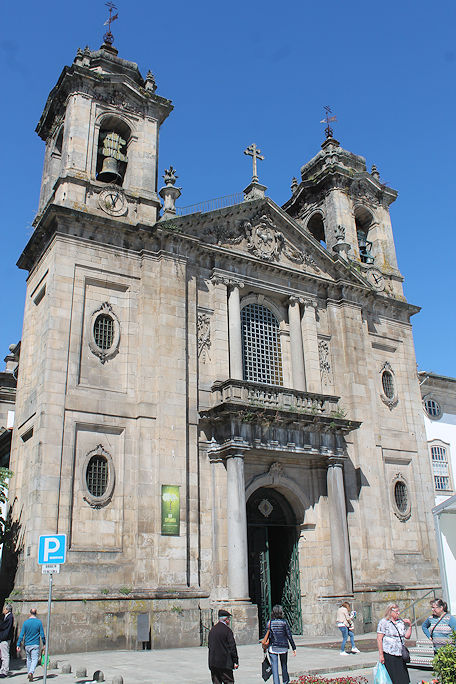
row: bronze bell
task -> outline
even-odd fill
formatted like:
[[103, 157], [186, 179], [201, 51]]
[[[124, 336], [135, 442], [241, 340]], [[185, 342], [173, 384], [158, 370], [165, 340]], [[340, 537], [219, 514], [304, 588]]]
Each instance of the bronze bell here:
[[119, 164], [118, 160], [111, 156], [106, 156], [104, 159], [102, 169], [98, 174], [97, 179], [98, 180], [109, 183], [112, 182], [117, 182], [121, 180], [121, 175], [119, 171]]

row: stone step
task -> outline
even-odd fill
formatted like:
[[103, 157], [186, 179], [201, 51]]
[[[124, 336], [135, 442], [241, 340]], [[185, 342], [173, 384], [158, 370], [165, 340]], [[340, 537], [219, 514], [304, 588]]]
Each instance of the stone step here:
[[424, 639], [416, 642], [416, 646], [409, 649], [411, 658], [409, 665], [411, 666], [432, 668], [432, 662], [434, 655], [432, 641], [428, 639]]

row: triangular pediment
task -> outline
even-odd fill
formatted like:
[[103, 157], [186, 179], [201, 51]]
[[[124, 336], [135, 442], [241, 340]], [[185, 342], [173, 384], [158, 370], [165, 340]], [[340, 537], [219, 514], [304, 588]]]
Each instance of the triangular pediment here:
[[166, 221], [161, 224], [165, 230], [168, 226], [173, 230], [196, 238], [206, 245], [230, 251], [233, 255], [244, 255], [261, 263], [292, 268], [307, 274], [317, 276], [334, 281], [341, 279], [361, 285], [366, 284], [346, 263], [335, 255], [331, 255], [309, 232], [304, 229], [270, 199], [243, 203], [217, 211], [195, 214]]

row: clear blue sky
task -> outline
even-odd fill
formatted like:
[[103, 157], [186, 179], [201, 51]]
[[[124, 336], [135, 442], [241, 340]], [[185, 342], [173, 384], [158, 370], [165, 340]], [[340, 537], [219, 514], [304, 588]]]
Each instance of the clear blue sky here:
[[[159, 94], [171, 99], [176, 108], [162, 127], [160, 141], [160, 173], [172, 163], [176, 168], [183, 191], [181, 206], [243, 190], [250, 179], [251, 163], [242, 151], [254, 140], [266, 157], [260, 164], [260, 180], [268, 186], [268, 195], [280, 205], [289, 197], [291, 176], [299, 176], [299, 167], [317, 153], [323, 140], [322, 107], [329, 103], [339, 119], [334, 132], [344, 148], [365, 156], [369, 167], [375, 162], [383, 179], [400, 192], [391, 210], [398, 258], [408, 300], [424, 309], [413, 320], [418, 367], [456, 377], [455, 274], [456, 270], [455, 193], [456, 156], [455, 149], [456, 3], [452, 0], [433, 2], [400, 0], [380, 2], [299, 0], [225, 3], [175, 0], [167, 3], [118, 0], [119, 19], [112, 26], [120, 56], [137, 62], [144, 76], [150, 68], [156, 76]], [[52, 0], [36, 3], [3, 2], [0, 11], [0, 54], [2, 81], [1, 134], [2, 218], [0, 359], [21, 335], [26, 272], [17, 270], [16, 261], [28, 239], [38, 202], [44, 146], [34, 131], [48, 95], [64, 65], [71, 64], [79, 46], [100, 47], [106, 10], [103, 0], [80, 0], [74, 3]]]

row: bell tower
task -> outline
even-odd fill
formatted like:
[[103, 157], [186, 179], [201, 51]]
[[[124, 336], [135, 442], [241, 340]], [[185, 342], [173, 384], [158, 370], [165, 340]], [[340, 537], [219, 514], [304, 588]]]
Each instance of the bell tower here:
[[389, 208], [398, 193], [381, 181], [377, 168], [373, 165], [370, 174], [366, 168], [366, 162], [363, 157], [343, 149], [333, 135], [332, 129], [327, 127], [327, 136], [321, 147], [321, 151], [301, 168], [301, 184], [294, 178], [291, 186], [292, 196], [282, 207], [332, 253], [337, 253], [349, 261], [354, 262], [358, 271], [367, 278], [376, 289], [384, 289], [386, 293], [403, 299], [402, 277], [398, 269]]
[[46, 146], [39, 210], [39, 217], [51, 203], [83, 211], [98, 211], [117, 217], [122, 216], [133, 222], [156, 223], [160, 202], [157, 192], [158, 143], [160, 126], [173, 109], [170, 101], [156, 94], [156, 84], [151, 71], [144, 80], [135, 63], [119, 58], [116, 48], [106, 40], [108, 33], [100, 50], [79, 49], [71, 66], [64, 68], [56, 85], [50, 94], [36, 130]]

